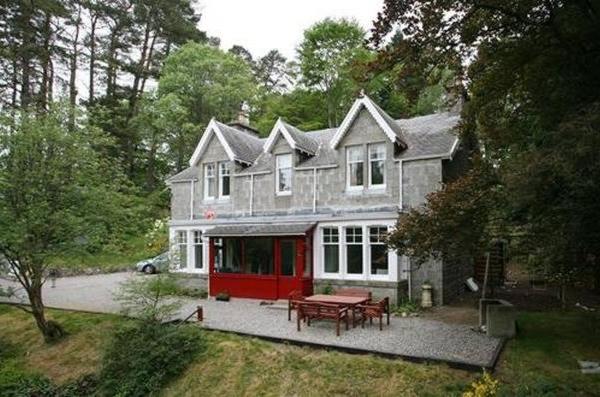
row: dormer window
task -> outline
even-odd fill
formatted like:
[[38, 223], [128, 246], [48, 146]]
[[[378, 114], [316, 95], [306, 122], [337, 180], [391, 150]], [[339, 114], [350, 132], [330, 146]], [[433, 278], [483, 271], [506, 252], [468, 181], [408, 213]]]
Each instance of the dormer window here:
[[381, 188], [385, 187], [385, 167], [386, 151], [386, 147], [384, 143], [380, 143], [376, 144], [372, 144], [368, 145], [369, 167], [369, 187], [374, 188]]
[[277, 195], [290, 195], [292, 191], [292, 156], [293, 155], [289, 154], [276, 155], [276, 191]]
[[219, 198], [229, 198], [230, 194], [230, 167], [229, 162], [219, 162]]
[[354, 146], [348, 146], [346, 149], [347, 173], [347, 187], [352, 190], [353, 189], [362, 189], [364, 183], [363, 179], [364, 171], [364, 153], [363, 146], [359, 145]]
[[214, 163], [209, 163], [204, 165], [204, 195], [206, 199], [214, 199], [216, 195], [216, 172]]

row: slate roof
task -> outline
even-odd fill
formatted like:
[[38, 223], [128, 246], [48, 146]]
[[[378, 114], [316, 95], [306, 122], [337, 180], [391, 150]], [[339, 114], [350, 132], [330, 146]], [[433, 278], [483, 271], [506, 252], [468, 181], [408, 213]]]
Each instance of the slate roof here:
[[199, 171], [198, 167], [189, 167], [174, 175], [167, 179], [166, 183], [180, 182], [193, 180], [197, 180], [198, 179]]
[[255, 224], [216, 226], [203, 234], [207, 237], [225, 237], [248, 236], [279, 236], [283, 235], [292, 236], [292, 235], [297, 236], [305, 235], [307, 231], [314, 227], [315, 223], [295, 223], [283, 224], [280, 223], [276, 224]]
[[[459, 124], [460, 116], [452, 112], [439, 113], [406, 119], [394, 120], [373, 102], [376, 110], [406, 146], [395, 158], [401, 160], [429, 156], [449, 156], [459, 140], [453, 130]], [[245, 131], [217, 122], [218, 127], [234, 154], [236, 161], [253, 164], [235, 175], [241, 176], [253, 173], [273, 172], [272, 165], [272, 154], [263, 150], [267, 139], [258, 137], [250, 132]], [[306, 152], [314, 154], [296, 167], [305, 168], [338, 166], [338, 151], [331, 148], [330, 143], [339, 128], [333, 128], [304, 132], [289, 124], [283, 124], [296, 143], [297, 147]], [[197, 178], [200, 174], [197, 167], [190, 167], [168, 179], [167, 182], [184, 181]]]
[[296, 148], [309, 154], [314, 155], [319, 147], [319, 142], [314, 139], [309, 135], [295, 127], [282, 121], [281, 122], [289, 133], [295, 144]]
[[216, 123], [224, 138], [233, 152], [236, 161], [252, 164], [262, 152], [264, 140], [249, 132], [218, 122]]

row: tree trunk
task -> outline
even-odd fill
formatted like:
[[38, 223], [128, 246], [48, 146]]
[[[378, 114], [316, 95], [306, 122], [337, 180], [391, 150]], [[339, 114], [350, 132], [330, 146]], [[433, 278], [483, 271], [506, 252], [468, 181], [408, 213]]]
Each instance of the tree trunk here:
[[106, 93], [107, 97], [111, 99], [114, 98], [116, 87], [115, 89], [116, 81], [116, 48], [118, 40], [117, 34], [118, 35], [119, 28], [116, 26], [111, 33], [110, 37], [110, 41], [108, 54], [107, 61], [107, 86]]
[[135, 69], [134, 74], [134, 80], [132, 86], [130, 99], [129, 104], [129, 110], [127, 120], [128, 121], [132, 118], [135, 113], [135, 109], [137, 104], [137, 100], [139, 95], [139, 87], [142, 76], [144, 72], [146, 61], [148, 54], [149, 45], [151, 28], [151, 19], [146, 24], [140, 59]]
[[42, 111], [47, 110], [49, 81], [51, 52], [50, 47], [51, 36], [52, 34], [50, 24], [51, 20], [51, 16], [48, 12], [45, 17], [43, 30], [44, 38], [41, 63], [42, 63], [42, 80], [40, 88], [39, 101], [39, 109]]
[[45, 317], [45, 310], [42, 298], [42, 284], [41, 277], [35, 277], [32, 281], [30, 287], [26, 289], [30, 301], [31, 311], [37, 326], [47, 343], [55, 341], [59, 339], [65, 335], [65, 332], [59, 324], [51, 320], [47, 320]]
[[[79, 39], [81, 20], [81, 4], [78, 4], [78, 9], [75, 30], [75, 35], [73, 40], [73, 44], [70, 62], [69, 94], [69, 102], [71, 107], [74, 108], [76, 105], [77, 93], [76, 80], [77, 68]], [[71, 125], [75, 120], [70, 120]], [[73, 110], [71, 117], [74, 117]]]
[[95, 72], [95, 62], [96, 56], [95, 49], [95, 45], [96, 37], [95, 39], [96, 24], [98, 19], [98, 15], [93, 15], [91, 18], [90, 44], [90, 52], [89, 75], [89, 90], [88, 103], [92, 103], [94, 98]]
[[32, 8], [33, 6], [30, 2], [24, 1], [21, 4], [21, 17], [19, 22], [20, 28], [22, 31], [22, 41], [21, 45], [18, 49], [21, 71], [21, 79], [20, 104], [21, 108], [27, 108], [31, 101], [31, 48], [33, 39], [31, 22]]
[[149, 75], [152, 61], [156, 38], [158, 34], [157, 32], [152, 38], [145, 66], [142, 75], [142, 80], [139, 92], [143, 94], [145, 87], [146, 82]]

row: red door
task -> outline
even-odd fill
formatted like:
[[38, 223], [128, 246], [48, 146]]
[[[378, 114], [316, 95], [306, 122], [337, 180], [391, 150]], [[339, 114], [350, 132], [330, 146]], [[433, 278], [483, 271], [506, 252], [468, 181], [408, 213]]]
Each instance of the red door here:
[[[283, 237], [276, 239], [275, 250], [275, 265], [278, 278], [277, 295], [279, 299], [286, 299], [292, 291], [296, 290], [300, 291], [303, 295], [312, 295], [312, 264], [310, 260], [306, 261], [306, 255], [311, 253], [306, 251], [307, 245], [305, 242], [305, 237]], [[308, 269], [304, 268], [308, 265]]]

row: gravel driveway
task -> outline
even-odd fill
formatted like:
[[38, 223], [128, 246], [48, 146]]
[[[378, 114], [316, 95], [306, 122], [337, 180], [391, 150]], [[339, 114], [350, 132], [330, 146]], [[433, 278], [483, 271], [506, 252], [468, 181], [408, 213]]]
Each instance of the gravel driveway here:
[[[333, 324], [329, 322], [317, 322], [309, 328], [303, 325], [301, 332], [296, 331], [296, 321], [287, 322], [287, 312], [260, 305], [260, 301], [247, 299], [233, 299], [229, 302], [219, 302], [211, 300], [187, 299], [177, 317], [183, 319], [193, 312], [198, 304], [203, 305], [205, 316], [204, 327], [216, 330], [226, 331], [276, 340], [285, 340], [297, 343], [336, 348], [360, 352], [370, 352], [416, 359], [442, 361], [472, 368], [493, 367], [502, 346], [502, 340], [472, 331], [469, 326], [458, 324], [449, 324], [430, 319], [420, 318], [404, 318], [392, 317], [390, 326], [385, 326], [383, 331], [379, 331], [378, 327], [352, 328], [348, 331], [343, 330], [340, 337], [336, 337]], [[60, 278], [53, 289], [48, 282], [44, 287], [44, 302], [49, 307], [105, 313], [118, 313], [120, 309], [119, 303], [114, 300], [113, 293], [118, 290], [120, 283], [131, 277], [153, 277], [126, 272], [109, 274]], [[7, 286], [16, 284], [0, 278], [0, 286]]]

